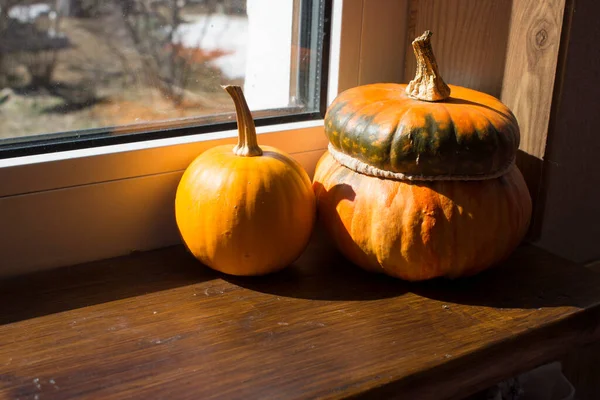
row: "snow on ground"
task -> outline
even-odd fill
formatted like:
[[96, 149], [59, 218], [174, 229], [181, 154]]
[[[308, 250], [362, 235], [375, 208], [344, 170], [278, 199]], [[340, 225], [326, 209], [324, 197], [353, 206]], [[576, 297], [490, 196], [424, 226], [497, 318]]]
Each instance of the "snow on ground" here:
[[245, 77], [248, 40], [248, 21], [246, 17], [217, 14], [213, 15], [201, 15], [187, 18], [194, 20], [179, 26], [174, 38], [174, 42], [188, 48], [199, 48], [205, 50], [222, 50], [231, 53], [215, 59], [212, 63], [222, 71], [226, 77], [232, 79]]
[[40, 16], [48, 14], [51, 12], [51, 8], [48, 4], [40, 3], [35, 4], [19, 6], [14, 6], [10, 9], [8, 14], [10, 18], [16, 19], [23, 23], [31, 22], [36, 20]]

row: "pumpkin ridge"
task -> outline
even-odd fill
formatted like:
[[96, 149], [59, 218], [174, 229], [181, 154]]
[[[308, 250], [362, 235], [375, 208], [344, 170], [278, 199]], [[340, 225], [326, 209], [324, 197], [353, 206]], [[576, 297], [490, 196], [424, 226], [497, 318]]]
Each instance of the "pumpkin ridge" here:
[[353, 111], [352, 113], [348, 113], [344, 115], [346, 119], [338, 125], [336, 130], [338, 133], [338, 147], [341, 149], [345, 148], [344, 147], [344, 139], [348, 139], [348, 141], [351, 141], [351, 138], [346, 135], [347, 131], [347, 126], [350, 122], [355, 117], [356, 113], [356, 112]]
[[[341, 127], [340, 121], [337, 119], [341, 117], [346, 117], [344, 124], [348, 122], [352, 117], [352, 115], [344, 114], [340, 114], [340, 110], [344, 108], [350, 102], [346, 101], [342, 101], [336, 102], [334, 101], [329, 110], [327, 111], [325, 119], [325, 132], [328, 139], [331, 143], [336, 143], [337, 147], [341, 147]], [[329, 124], [332, 129], [326, 129]], [[338, 135], [333, 135], [336, 131]]]
[[262, 146], [266, 149], [265, 154], [271, 158], [275, 159], [279, 161], [288, 167], [288, 171], [293, 171], [293, 173], [299, 180], [303, 181], [307, 179], [310, 184], [310, 179], [306, 176], [302, 167], [296, 160], [290, 157], [282, 152], [268, 146]]
[[[344, 127], [340, 126], [339, 133], [340, 138], [339, 141], [339, 149], [353, 153], [354, 153], [352, 147], [348, 148], [349, 149], [344, 148], [344, 140], [342, 139], [348, 138], [350, 142], [360, 142], [360, 137], [373, 121], [376, 115], [377, 114], [373, 114], [362, 118], [365, 122], [361, 121], [360, 117], [362, 110], [372, 105], [373, 103], [366, 102], [357, 109], [353, 110], [353, 112], [350, 116], [345, 122], [343, 126]], [[358, 121], [361, 122], [360, 126], [364, 125], [365, 129], [364, 127], [361, 131], [356, 128], [352, 130], [354, 136], [358, 137], [355, 139], [349, 138], [343, 133], [347, 132], [346, 128], [349, 123], [356, 118], [360, 120]]]
[[403, 130], [404, 132], [405, 126], [402, 122], [405, 117], [412, 109], [408, 107], [404, 111], [398, 118], [396, 122], [396, 127], [391, 137], [390, 145], [388, 149], [386, 149], [386, 155], [388, 159], [391, 168], [393, 164], [393, 159], [397, 159], [397, 155], [396, 148], [398, 147], [398, 143], [404, 135]]
[[[422, 145], [426, 150], [424, 154], [428, 154], [433, 156], [437, 156], [438, 151], [432, 146], [432, 137], [435, 137], [435, 133], [440, 130], [440, 126], [432, 115], [431, 112], [425, 116], [426, 123], [423, 129], [427, 135], [427, 137], [422, 136], [424, 135], [419, 135], [419, 139], [424, 142]], [[417, 158], [416, 163], [418, 164], [421, 153], [417, 153]]]
[[[473, 124], [473, 133], [477, 135], [482, 146], [486, 144], [482, 139], [482, 131], [488, 130], [493, 132], [487, 136], [493, 137], [494, 148], [500, 150], [505, 150], [505, 142], [501, 138], [502, 135], [490, 118], [489, 114], [487, 113], [496, 112], [504, 117], [504, 114], [485, 105], [482, 105], [484, 109], [477, 106], [472, 107], [472, 110], [480, 116], [482, 120], [488, 123], [484, 130], [478, 129]], [[497, 170], [501, 168], [495, 154], [491, 154], [491, 160], [492, 170]], [[459, 130], [455, 130], [455, 135], [458, 141], [458, 136]], [[458, 158], [453, 165], [457, 165], [461, 162]], [[452, 122], [454, 125], [454, 121], [452, 118]]]
[[[356, 129], [356, 137], [354, 141], [359, 148], [366, 142], [368, 143], [368, 140], [366, 140], [370, 134], [370, 128], [377, 124], [374, 122], [378, 113], [383, 106], [391, 100], [387, 99], [367, 104], [359, 110], [357, 110], [353, 115], [353, 117], [361, 112], [368, 107], [375, 105], [379, 105], [379, 109], [377, 109], [367, 117], [359, 118], [360, 122], [359, 126], [363, 129]], [[356, 155], [360, 155], [360, 151], [354, 151], [354, 147], [351, 152]]]
[[[384, 253], [385, 247], [383, 241], [377, 240], [378, 238], [379, 227], [377, 223], [381, 220], [381, 213], [382, 209], [377, 202], [373, 202], [376, 206], [370, 208], [370, 216], [368, 224], [371, 228], [370, 232], [367, 236], [369, 240], [368, 247], [374, 251], [369, 255], [375, 259], [378, 266], [383, 269], [383, 262], [385, 259]], [[369, 194], [373, 193], [371, 188], [369, 186]], [[361, 230], [365, 228], [362, 226]], [[371, 182], [367, 182], [368, 185]]]
[[[406, 174], [415, 174], [410, 168], [416, 169], [421, 168], [420, 165], [427, 165], [433, 158], [435, 162], [439, 162], [443, 158], [447, 158], [447, 153], [455, 151], [457, 146], [453, 144], [455, 135], [453, 129], [441, 129], [433, 115], [427, 114], [423, 116], [424, 123], [417, 126], [412, 126], [403, 122], [403, 119], [413, 110], [409, 109], [402, 116], [399, 122], [400, 126], [408, 127], [408, 132], [404, 128], [394, 140], [394, 148], [400, 147], [407, 150], [398, 153], [396, 152], [390, 163], [391, 169], [395, 171], [401, 170]], [[449, 114], [445, 108], [439, 108], [447, 112], [449, 121], [451, 119]], [[444, 145], [444, 149], [440, 149], [440, 145]], [[431, 142], [437, 140], [437, 145]], [[447, 147], [451, 151], [445, 150]]]
[[460, 160], [458, 158], [460, 145], [459, 147], [458, 142], [457, 128], [455, 124], [451, 114], [447, 107], [443, 107], [448, 116], [449, 124], [449, 130], [454, 132], [454, 142], [457, 148], [452, 153], [450, 157], [451, 162], [449, 169], [449, 174], [454, 174], [455, 172], [456, 165], [458, 165]]
[[[492, 136], [494, 141], [494, 147], [499, 148], [503, 147], [503, 140], [499, 137], [501, 136], [496, 127], [490, 119], [488, 115], [482, 110], [475, 108], [476, 111], [480, 113], [480, 114], [488, 124], [488, 129], [494, 132]], [[498, 163], [497, 162], [496, 157], [492, 157], [491, 161], [492, 165], [492, 169], [497, 169], [493, 167]], [[481, 135], [479, 131], [476, 129], [477, 135]]]

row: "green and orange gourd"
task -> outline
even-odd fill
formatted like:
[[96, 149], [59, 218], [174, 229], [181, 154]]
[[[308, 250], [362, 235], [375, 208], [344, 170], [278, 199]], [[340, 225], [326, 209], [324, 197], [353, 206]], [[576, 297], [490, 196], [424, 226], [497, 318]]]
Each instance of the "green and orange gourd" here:
[[329, 107], [325, 119], [325, 130], [330, 147], [317, 165], [313, 185], [316, 194], [320, 218], [339, 249], [348, 259], [367, 270], [415, 281], [444, 276], [453, 278], [477, 273], [505, 259], [525, 236], [531, 216], [531, 199], [522, 175], [514, 164], [520, 136], [517, 120], [509, 109], [494, 97], [474, 90], [445, 84], [440, 75], [430, 43], [431, 32], [427, 31], [412, 42], [417, 61], [416, 77], [408, 84], [375, 84], [356, 87], [341, 93]]
[[236, 108], [238, 127], [238, 144], [234, 147], [230, 145], [217, 146], [206, 151], [196, 158], [185, 171], [177, 189], [175, 204], [176, 221], [183, 241], [191, 253], [204, 264], [216, 270], [233, 275], [262, 275], [282, 269], [298, 258], [308, 244], [315, 218], [315, 199], [310, 180], [302, 166], [285, 153], [270, 146], [259, 147], [253, 119], [240, 87], [226, 85], [225, 90], [231, 95]]

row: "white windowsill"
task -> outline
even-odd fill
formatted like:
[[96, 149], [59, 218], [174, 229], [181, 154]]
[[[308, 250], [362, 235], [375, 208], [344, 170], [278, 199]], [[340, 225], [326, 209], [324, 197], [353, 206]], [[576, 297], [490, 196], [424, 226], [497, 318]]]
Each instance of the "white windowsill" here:
[[[22, 157], [0, 160], [0, 198], [24, 194], [103, 182], [161, 173], [166, 173], [185, 169], [195, 157], [208, 148], [220, 144], [237, 143], [237, 130], [225, 131], [139, 142]], [[323, 120], [301, 122], [267, 126], [257, 128], [260, 143], [277, 147], [289, 153], [298, 153], [326, 148], [326, 140], [322, 132]]]
[[[225, 130], [200, 134], [137, 142], [67, 151], [4, 159], [0, 159], [0, 169], [41, 163], [62, 161], [72, 159], [99, 156], [110, 154], [144, 150], [178, 145], [191, 144], [199, 142], [237, 138], [237, 130]], [[286, 131], [323, 126], [323, 120], [308, 121], [258, 127], [256, 129], [258, 135], [282, 131]]]

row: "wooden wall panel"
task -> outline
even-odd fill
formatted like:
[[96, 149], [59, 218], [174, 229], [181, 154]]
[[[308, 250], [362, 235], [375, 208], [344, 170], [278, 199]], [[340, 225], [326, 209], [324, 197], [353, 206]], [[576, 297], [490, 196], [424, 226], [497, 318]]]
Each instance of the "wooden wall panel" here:
[[[544, 176], [541, 193], [544, 197], [539, 239], [536, 244], [556, 254], [576, 262], [587, 263], [600, 259], [600, 168], [597, 163], [600, 152], [600, 137], [598, 133], [600, 118], [598, 95], [600, 88], [600, 48], [597, 43], [600, 38], [600, 26], [597, 21], [600, 10], [600, 1], [575, 0], [566, 50], [562, 84], [558, 103], [552, 111], [553, 119], [544, 160]], [[600, 384], [600, 368], [598, 368], [598, 381]], [[600, 260], [596, 265], [600, 270]]]
[[[359, 85], [359, 71], [362, 28], [362, 13], [364, 0], [344, 0], [342, 6], [342, 14], [341, 18], [342, 22], [339, 40], [341, 45], [339, 51], [339, 67], [337, 70], [338, 75], [337, 90], [338, 93], [355, 86]], [[330, 72], [330, 77], [335, 75]]]
[[498, 97], [501, 91], [505, 64], [505, 59], [512, 0], [411, 0], [409, 6], [408, 29], [406, 48], [404, 81], [408, 82], [415, 74], [416, 62], [410, 42], [426, 30], [433, 31], [432, 42], [442, 76], [447, 83], [468, 87], [488, 93]]
[[409, 0], [344, 0], [341, 8], [342, 22], [339, 37], [340, 42], [339, 55], [339, 69], [330, 72], [330, 76], [334, 81], [335, 93], [329, 93], [330, 99], [334, 98], [338, 93], [355, 86], [379, 82], [402, 82], [404, 74], [404, 62], [407, 27], [407, 12]]
[[530, 1], [515, 1], [512, 8], [505, 69], [501, 96], [501, 100], [512, 109], [518, 120], [521, 130], [521, 151], [517, 160], [518, 165], [524, 175], [534, 201], [533, 235], [537, 236], [539, 229], [539, 219], [541, 205], [539, 201], [540, 183], [542, 178], [543, 160], [545, 153], [554, 91], [565, 5], [565, 0], [532, 0]]
[[407, 12], [408, 0], [364, 0], [363, 7], [362, 34], [359, 70], [359, 81], [361, 85], [380, 82], [394, 82], [401, 83], [403, 79], [403, 68], [405, 53]]

